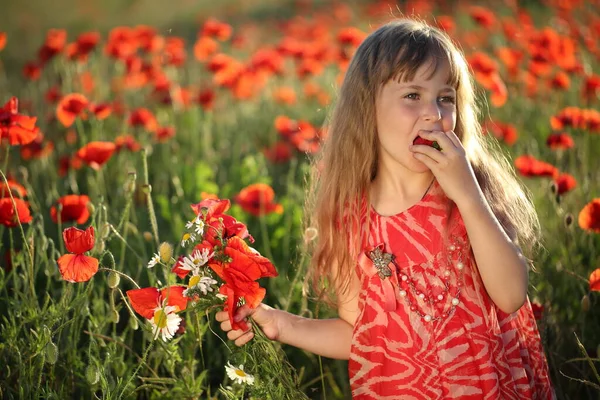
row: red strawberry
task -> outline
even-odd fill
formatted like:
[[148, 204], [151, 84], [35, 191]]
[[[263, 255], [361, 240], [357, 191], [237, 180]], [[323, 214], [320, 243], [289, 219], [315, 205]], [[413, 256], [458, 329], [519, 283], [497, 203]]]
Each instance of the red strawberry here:
[[441, 151], [441, 148], [437, 142], [438, 141], [431, 141], [423, 138], [419, 136], [416, 136], [418, 137], [414, 140], [413, 144], [418, 145], [427, 145], [432, 147], [436, 149]]

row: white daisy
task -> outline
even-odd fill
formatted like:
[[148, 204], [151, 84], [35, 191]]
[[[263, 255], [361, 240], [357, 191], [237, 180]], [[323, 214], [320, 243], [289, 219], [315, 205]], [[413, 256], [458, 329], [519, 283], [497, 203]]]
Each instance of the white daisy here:
[[241, 384], [246, 383], [249, 385], [254, 385], [254, 376], [247, 373], [243, 370], [243, 365], [241, 365], [237, 368], [233, 366], [228, 362], [226, 366], [225, 366], [227, 374], [229, 378], [236, 382]]
[[189, 297], [188, 294], [191, 295], [195, 292], [200, 292], [206, 296], [208, 292], [214, 291], [212, 285], [216, 285], [218, 282], [212, 278], [208, 276], [193, 275], [190, 279], [188, 283], [188, 288], [183, 293], [184, 296]]
[[189, 242], [193, 242], [195, 239], [195, 235], [192, 233], [185, 233], [182, 237], [181, 246], [184, 247]]
[[161, 259], [159, 254], [157, 252], [151, 259], [148, 263], [147, 266], [148, 268], [152, 268], [153, 267], [159, 263]]
[[202, 218], [202, 214], [198, 214], [198, 216], [192, 220], [187, 222], [186, 225], [186, 229], [192, 229], [193, 226], [197, 235], [202, 236], [204, 232], [204, 228], [205, 224]]
[[174, 306], [167, 306], [165, 307], [157, 307], [154, 311], [154, 316], [152, 319], [148, 320], [152, 326], [154, 339], [158, 338], [159, 334], [162, 335], [162, 338], [165, 342], [172, 338], [178, 329], [182, 319], [175, 312], [178, 308]]
[[184, 270], [198, 272], [199, 268], [206, 264], [211, 257], [212, 257], [214, 253], [210, 252], [209, 249], [202, 249], [202, 251], [198, 250], [194, 251], [191, 256], [183, 258], [182, 265], [179, 267]]
[[215, 296], [221, 300], [225, 300], [227, 299], [227, 295], [224, 295], [220, 293], [217, 293]]

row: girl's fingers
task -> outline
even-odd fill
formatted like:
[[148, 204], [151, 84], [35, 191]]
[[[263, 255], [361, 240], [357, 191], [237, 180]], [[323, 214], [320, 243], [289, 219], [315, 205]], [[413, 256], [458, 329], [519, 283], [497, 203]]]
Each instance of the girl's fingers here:
[[224, 311], [220, 311], [215, 314], [215, 319], [217, 322], [221, 322], [226, 320], [229, 318], [228, 313], [229, 312]]
[[223, 331], [230, 331], [232, 328], [231, 324], [229, 320], [228, 320], [221, 322], [220, 326]]
[[412, 145], [410, 149], [415, 154], [420, 154], [425, 156], [430, 159], [434, 162], [438, 163], [444, 160], [445, 155], [438, 150], [428, 145]]
[[413, 153], [413, 156], [427, 166], [430, 170], [434, 170], [438, 164], [435, 160], [432, 159], [428, 156], [422, 153]]
[[248, 342], [254, 337], [254, 333], [251, 331], [245, 333], [237, 339], [236, 339], [234, 343], [239, 347], [243, 346], [244, 345]]
[[228, 339], [234, 341], [236, 340], [245, 334], [251, 332], [251, 324], [248, 324], [249, 329], [248, 331], [238, 330], [240, 329], [228, 331], [227, 335]]
[[456, 132], [450, 131], [448, 131], [444, 133], [446, 134], [446, 135], [452, 142], [456, 147], [461, 147], [462, 145], [461, 141], [455, 133]]
[[449, 149], [456, 146], [455, 145], [445, 132], [441, 131], [419, 131], [419, 135], [425, 139], [433, 141], [437, 141], [439, 146], [442, 148], [442, 152], [445, 149]]

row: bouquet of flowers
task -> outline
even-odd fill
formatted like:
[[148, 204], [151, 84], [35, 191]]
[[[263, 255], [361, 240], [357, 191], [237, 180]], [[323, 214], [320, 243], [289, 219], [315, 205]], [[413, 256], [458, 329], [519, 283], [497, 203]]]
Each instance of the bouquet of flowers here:
[[[233, 318], [239, 306], [245, 304], [254, 309], [265, 298], [266, 290], [256, 281], [261, 278], [278, 276], [277, 272], [272, 263], [247, 244], [246, 240], [254, 242], [245, 225], [226, 213], [230, 206], [229, 200], [208, 199], [191, 206], [195, 216], [186, 224], [186, 229], [181, 239], [181, 248], [189, 249], [189, 254], [174, 257], [172, 245], [163, 242], [148, 263], [148, 268], [156, 269], [161, 266], [167, 283], [165, 287], [152, 287], [140, 288], [131, 277], [120, 271], [105, 267], [99, 268], [99, 259], [83, 254], [93, 248], [95, 239], [93, 226], [84, 231], [73, 227], [63, 230], [63, 237], [68, 251], [73, 254], [66, 254], [58, 259], [59, 268], [63, 279], [74, 282], [88, 281], [99, 269], [109, 271], [109, 286], [114, 289], [119, 283], [119, 277], [124, 276], [137, 287], [127, 291], [128, 307], [147, 321], [146, 328], [151, 330], [153, 341], [159, 338], [166, 342], [173, 338], [177, 332], [181, 331], [184, 311], [207, 314], [210, 310], [223, 307], [228, 313], [233, 329], [249, 329], [244, 321], [236, 322]], [[294, 369], [283, 358], [283, 353], [260, 330], [257, 324], [252, 324], [256, 334], [252, 342], [232, 353], [237, 360], [235, 368], [229, 361], [226, 366], [227, 376], [236, 383], [246, 385], [252, 395], [258, 398], [308, 398], [299, 391]], [[236, 392], [229, 386], [219, 389], [228, 398], [236, 398]], [[239, 360], [251, 361], [252, 369], [244, 369]], [[178, 279], [182, 282], [175, 284], [170, 284]]]

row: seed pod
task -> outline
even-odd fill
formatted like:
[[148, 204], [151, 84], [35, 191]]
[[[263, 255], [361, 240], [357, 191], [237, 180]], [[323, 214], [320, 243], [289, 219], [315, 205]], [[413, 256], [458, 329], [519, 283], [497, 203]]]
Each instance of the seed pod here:
[[95, 207], [93, 203], [92, 202], [88, 202], [87, 204], [87, 208], [89, 212], [89, 213], [93, 215], [95, 212]]
[[109, 288], [114, 289], [119, 286], [120, 280], [120, 275], [113, 271], [109, 273], [107, 280]]
[[100, 378], [98, 369], [94, 366], [93, 365], [89, 365], [86, 370], [85, 374], [87, 380], [89, 384], [94, 385], [99, 382], [99, 378]]
[[44, 349], [46, 358], [46, 362], [50, 364], [55, 364], [58, 358], [58, 349], [56, 345], [52, 342], [51, 341], [46, 344], [46, 345]]
[[588, 295], [584, 295], [581, 300], [581, 306], [583, 311], [585, 312], [589, 311], [590, 307], [590, 300]]

